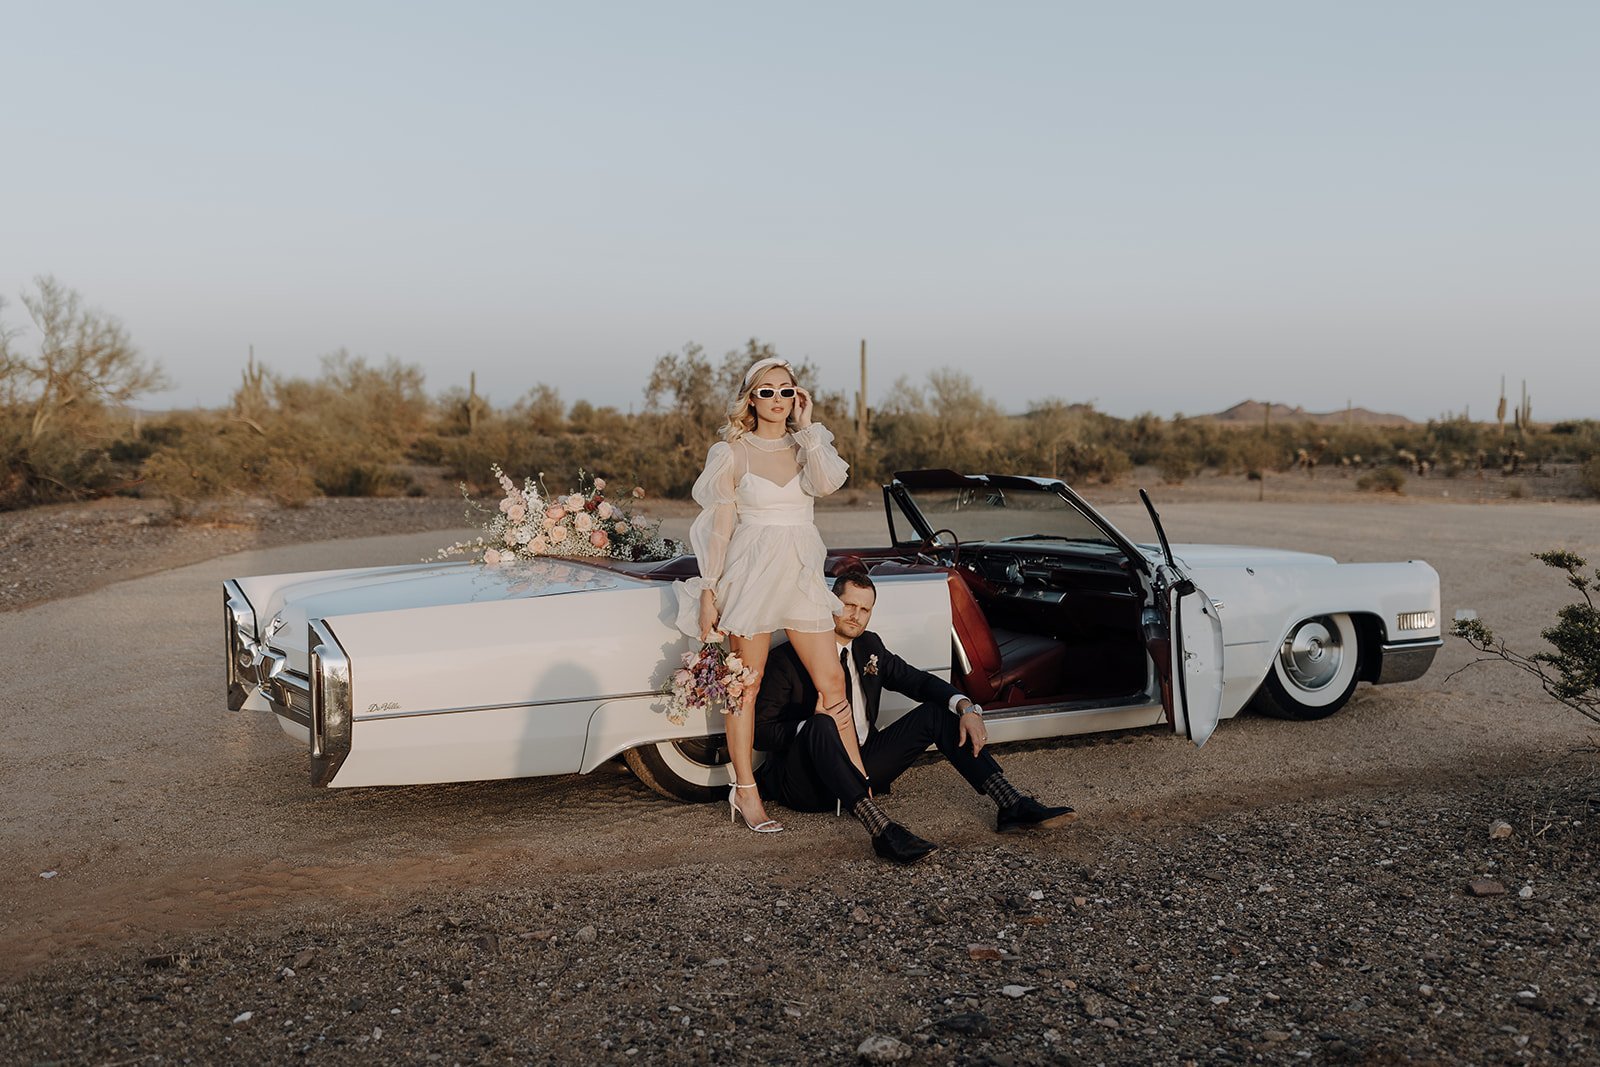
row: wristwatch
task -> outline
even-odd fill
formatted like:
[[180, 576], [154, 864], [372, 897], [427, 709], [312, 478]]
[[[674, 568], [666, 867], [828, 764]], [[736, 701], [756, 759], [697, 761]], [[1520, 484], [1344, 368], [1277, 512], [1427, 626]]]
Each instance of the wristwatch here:
[[982, 717], [984, 712], [982, 707], [975, 702], [969, 702], [968, 706], [957, 711], [958, 715], [969, 713], [974, 713]]

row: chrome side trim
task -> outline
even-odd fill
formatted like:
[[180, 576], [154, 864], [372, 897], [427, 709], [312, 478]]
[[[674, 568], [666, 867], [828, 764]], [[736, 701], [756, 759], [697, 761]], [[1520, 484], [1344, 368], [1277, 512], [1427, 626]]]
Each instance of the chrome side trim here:
[[575, 698], [567, 698], [453, 707], [407, 711], [398, 711], [364, 714], [354, 717], [358, 721], [371, 721], [486, 711], [604, 702], [624, 699], [659, 696], [659, 690], [644, 691]]
[[311, 784], [325, 786], [332, 781], [352, 747], [352, 678], [350, 661], [325, 620], [311, 620], [308, 625], [308, 647], [310, 651], [310, 726]]
[[1374, 684], [1386, 684], [1413, 681], [1423, 676], [1429, 668], [1437, 652], [1444, 644], [1442, 636], [1417, 641], [1388, 643], [1381, 646], [1381, 666]]
[[1028, 718], [1047, 715], [1056, 715], [1065, 713], [1133, 710], [1165, 712], [1159, 700], [1152, 702], [1148, 693], [1134, 693], [1121, 698], [1108, 700], [1099, 699], [1059, 702], [994, 710], [984, 709], [983, 718], [986, 722]]

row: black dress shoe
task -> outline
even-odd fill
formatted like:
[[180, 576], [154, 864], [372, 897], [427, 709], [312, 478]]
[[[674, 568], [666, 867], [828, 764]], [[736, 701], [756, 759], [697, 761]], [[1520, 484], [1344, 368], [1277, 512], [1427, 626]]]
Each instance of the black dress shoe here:
[[1076, 819], [1077, 815], [1071, 806], [1045, 806], [1032, 797], [1023, 797], [1014, 803], [998, 811], [996, 827], [997, 832], [1004, 833], [1037, 828], [1054, 828]]
[[891, 822], [879, 833], [872, 837], [873, 850], [880, 857], [902, 864], [913, 864], [937, 849], [936, 845], [917, 836], [901, 825]]

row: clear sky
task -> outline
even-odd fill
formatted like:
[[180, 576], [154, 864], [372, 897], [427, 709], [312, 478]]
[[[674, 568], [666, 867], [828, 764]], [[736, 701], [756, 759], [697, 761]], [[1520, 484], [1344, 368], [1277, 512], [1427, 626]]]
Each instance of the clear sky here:
[[1046, 397], [1093, 402], [1112, 414], [1208, 412], [1252, 396], [1327, 410], [1354, 403], [1422, 418], [1448, 411], [1490, 417], [1503, 373], [1513, 396], [1526, 377], [1538, 420], [1600, 413], [1600, 4], [1523, 2], [821, 3], [30, 3], [0, 1], [0, 289], [12, 303], [34, 275], [51, 273], [121, 320], [178, 385], [145, 407], [225, 403], [248, 349], [280, 373], [315, 374], [319, 355], [338, 348], [420, 364], [437, 392], [478, 373], [479, 390], [506, 404], [539, 381], [574, 399], [636, 407], [653, 358], [696, 340], [717, 358], [752, 335], [820, 365], [826, 388], [853, 388], [858, 340], [868, 338], [875, 399], [899, 376], [946, 365], [967, 370], [1010, 411]]

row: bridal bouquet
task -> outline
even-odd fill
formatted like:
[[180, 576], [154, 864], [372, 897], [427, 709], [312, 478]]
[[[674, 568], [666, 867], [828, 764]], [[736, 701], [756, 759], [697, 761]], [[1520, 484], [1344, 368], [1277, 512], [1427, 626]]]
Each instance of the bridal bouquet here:
[[[658, 522], [637, 519], [622, 505], [606, 498], [606, 480], [599, 478], [587, 479], [584, 471], [578, 471], [578, 488], [566, 494], [551, 494], [543, 487], [541, 474], [518, 485], [496, 464], [490, 467], [504, 494], [495, 513], [473, 501], [465, 483], [461, 486], [470, 514], [486, 515], [481, 536], [439, 549], [440, 558], [463, 553], [481, 553], [482, 561], [490, 565], [545, 556], [607, 557], [625, 560], [654, 560], [671, 558], [681, 551], [676, 542], [658, 537]], [[645, 492], [636, 486], [630, 494], [632, 499], [642, 498]]]
[[682, 653], [682, 664], [669, 679], [662, 691], [667, 698], [666, 717], [674, 725], [683, 725], [691, 714], [703, 714], [709, 709], [738, 713], [740, 702], [753, 673], [736, 655], [726, 651], [718, 644], [706, 643], [699, 650]]

